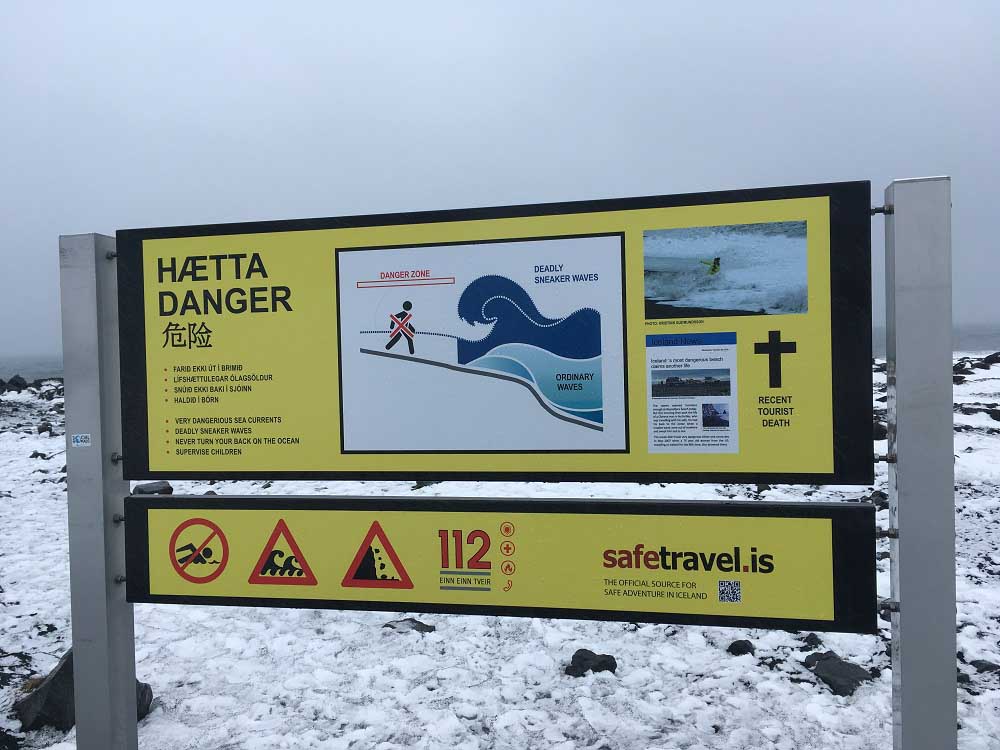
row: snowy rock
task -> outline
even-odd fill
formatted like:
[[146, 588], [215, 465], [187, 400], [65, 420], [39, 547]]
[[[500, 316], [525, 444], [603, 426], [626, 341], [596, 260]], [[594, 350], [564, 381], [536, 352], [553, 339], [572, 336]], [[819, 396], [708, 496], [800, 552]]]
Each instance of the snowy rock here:
[[48, 433], [51, 435], [53, 432], [53, 428], [50, 422], [46, 421], [43, 421], [38, 424], [36, 428], [37, 434], [41, 434]]
[[617, 669], [617, 662], [614, 656], [606, 654], [597, 654], [587, 649], [579, 649], [574, 654], [569, 665], [565, 669], [565, 674], [576, 677], [582, 677], [589, 671], [597, 672], [608, 671], [615, 673]]
[[441, 483], [438, 481], [416, 481], [412, 487], [410, 491], [414, 491], [422, 489], [426, 487], [432, 486]]
[[53, 401], [57, 398], [64, 398], [64, 383], [60, 380], [50, 379], [32, 381], [29, 387], [36, 391], [39, 398], [46, 401]]
[[751, 655], [755, 655], [755, 648], [751, 641], [747, 640], [738, 640], [731, 643], [727, 648], [728, 653], [734, 656]]
[[888, 496], [886, 492], [879, 490], [874, 490], [868, 497], [869, 501], [873, 503], [879, 510], [886, 510], [889, 506]]
[[1000, 672], [1000, 665], [986, 660], [973, 660], [968, 663], [973, 667], [980, 673], [987, 673]]
[[15, 375], [5, 384], [5, 391], [17, 391], [19, 393], [28, 387], [27, 381], [20, 375]]
[[404, 619], [387, 622], [381, 627], [390, 629], [396, 632], [406, 632], [415, 631], [421, 633], [427, 633], [436, 631], [436, 626], [426, 624], [413, 618], [404, 618]]
[[800, 649], [800, 651], [813, 651], [819, 649], [823, 644], [822, 639], [815, 633], [809, 633], [804, 639], [804, 644]]
[[[0, 728], [0, 750], [18, 750], [20, 746], [18, 738], [7, 733], [4, 729]], [[0, 391], [2, 391], [2, 387], [0, 387]]]
[[862, 683], [873, 679], [871, 674], [860, 666], [844, 660], [831, 650], [821, 654], [812, 654], [805, 658], [805, 665], [838, 696], [851, 696]]
[[146, 483], [136, 485], [132, 492], [135, 495], [147, 495], [158, 494], [169, 495], [173, 494], [173, 487], [166, 481], [163, 480]]
[[[31, 731], [46, 726], [52, 726], [66, 732], [75, 725], [75, 714], [72, 648], [60, 660], [52, 672], [26, 695], [14, 703], [14, 711], [21, 723], [23, 731]], [[141, 720], [149, 713], [153, 696], [150, 685], [136, 680], [137, 720]]]

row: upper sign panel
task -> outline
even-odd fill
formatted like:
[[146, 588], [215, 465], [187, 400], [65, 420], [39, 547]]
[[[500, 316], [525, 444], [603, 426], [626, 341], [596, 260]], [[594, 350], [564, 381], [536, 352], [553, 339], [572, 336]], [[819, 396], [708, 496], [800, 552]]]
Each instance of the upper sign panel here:
[[449, 478], [605, 480], [765, 481], [867, 483], [872, 480], [870, 429], [870, 186], [866, 182], [732, 192], [425, 213], [124, 231], [118, 233], [126, 473], [130, 477]]

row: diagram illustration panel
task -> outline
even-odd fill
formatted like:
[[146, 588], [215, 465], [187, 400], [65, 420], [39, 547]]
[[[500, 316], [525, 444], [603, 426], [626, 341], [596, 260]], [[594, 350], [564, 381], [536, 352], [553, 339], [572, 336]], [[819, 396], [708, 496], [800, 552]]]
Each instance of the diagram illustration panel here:
[[[625, 367], [622, 300], [623, 238], [619, 235], [408, 247], [338, 249], [336, 260], [340, 357], [342, 380], [342, 445], [345, 453], [395, 452], [618, 451], [626, 450]], [[434, 431], [427, 430], [427, 419], [434, 419]]]

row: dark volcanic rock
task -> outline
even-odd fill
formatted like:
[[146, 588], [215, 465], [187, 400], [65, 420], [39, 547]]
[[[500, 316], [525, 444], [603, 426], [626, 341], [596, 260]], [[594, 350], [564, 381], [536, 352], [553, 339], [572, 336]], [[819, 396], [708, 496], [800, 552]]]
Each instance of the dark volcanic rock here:
[[874, 421], [873, 424], [873, 440], [883, 440], [887, 439], [887, 426], [884, 422]]
[[406, 632], [415, 631], [421, 633], [427, 633], [436, 631], [436, 626], [426, 624], [414, 618], [406, 618], [389, 622], [384, 624], [382, 628], [388, 628], [398, 632]]
[[597, 672], [608, 671], [615, 673], [617, 669], [617, 662], [614, 656], [605, 654], [597, 654], [587, 649], [579, 649], [574, 654], [569, 665], [565, 669], [565, 674], [576, 677], [582, 677], [589, 671]]
[[[30, 692], [14, 703], [14, 711], [21, 723], [23, 731], [31, 731], [46, 726], [51, 726], [66, 732], [75, 725], [74, 686], [73, 669], [73, 656], [71, 648], [62, 658], [50, 674]], [[137, 721], [143, 719], [149, 712], [152, 700], [152, 691], [150, 686], [136, 680]]]
[[755, 648], [751, 641], [747, 640], [738, 640], [731, 643], [727, 648], [728, 653], [734, 656], [751, 655], [755, 655]]
[[154, 696], [151, 687], [148, 683], [144, 683], [137, 680], [136, 685], [137, 721], [141, 720], [149, 714]]
[[965, 377], [961, 375], [953, 375], [953, 384], [957, 385], [965, 382]]
[[51, 435], [53, 432], [53, 428], [50, 422], [46, 421], [43, 421], [38, 424], [36, 428], [37, 434], [41, 434], [48, 433]]
[[29, 386], [27, 382], [21, 375], [15, 375], [5, 384], [5, 391], [14, 391], [21, 392]]
[[14, 703], [14, 711], [22, 725], [22, 730], [29, 731], [50, 725], [67, 732], [75, 723], [75, 713], [73, 689], [73, 671], [72, 652], [68, 651], [61, 659], [53, 670], [37, 687]]
[[139, 484], [132, 490], [132, 494], [137, 495], [150, 495], [154, 494], [167, 495], [172, 495], [173, 489], [169, 482], [161, 480], [147, 483]]
[[874, 490], [869, 496], [869, 501], [873, 503], [877, 508], [883, 510], [888, 509], [889, 505], [888, 496], [886, 492], [879, 490]]
[[0, 750], [19, 750], [20, 745], [18, 738], [10, 734], [0, 727]]
[[1000, 665], [986, 660], [973, 660], [968, 663], [973, 667], [980, 673], [987, 673], [1000, 672]]
[[804, 664], [838, 696], [851, 696], [862, 683], [873, 679], [871, 674], [860, 666], [844, 660], [831, 650], [821, 654], [817, 653], [807, 656]]
[[30, 388], [36, 390], [39, 398], [47, 401], [51, 401], [64, 396], [64, 386], [62, 381], [54, 379], [35, 380], [30, 384]]
[[822, 639], [815, 633], [809, 633], [804, 639], [804, 645], [799, 649], [802, 651], [815, 651], [823, 645]]

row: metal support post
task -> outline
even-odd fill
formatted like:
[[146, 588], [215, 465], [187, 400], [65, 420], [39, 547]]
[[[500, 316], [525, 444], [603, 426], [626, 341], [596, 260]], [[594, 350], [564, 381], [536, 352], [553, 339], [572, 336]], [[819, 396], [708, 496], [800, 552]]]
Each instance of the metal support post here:
[[113, 454], [123, 453], [119, 367], [117, 281], [114, 238], [87, 233], [59, 237], [64, 370], [65, 376], [69, 538], [77, 745], [80, 750], [135, 750], [137, 746], [133, 608], [125, 599], [125, 586], [115, 580], [124, 575], [124, 529], [113, 519], [123, 514], [123, 501], [129, 490], [120, 462], [112, 461]]
[[899, 533], [890, 543], [892, 597], [900, 606], [892, 613], [893, 747], [897, 750], [955, 750], [957, 742], [955, 534], [951, 317], [951, 198], [949, 177], [895, 180], [885, 190], [886, 216], [886, 282], [889, 455], [896, 458], [889, 466], [890, 525]]

